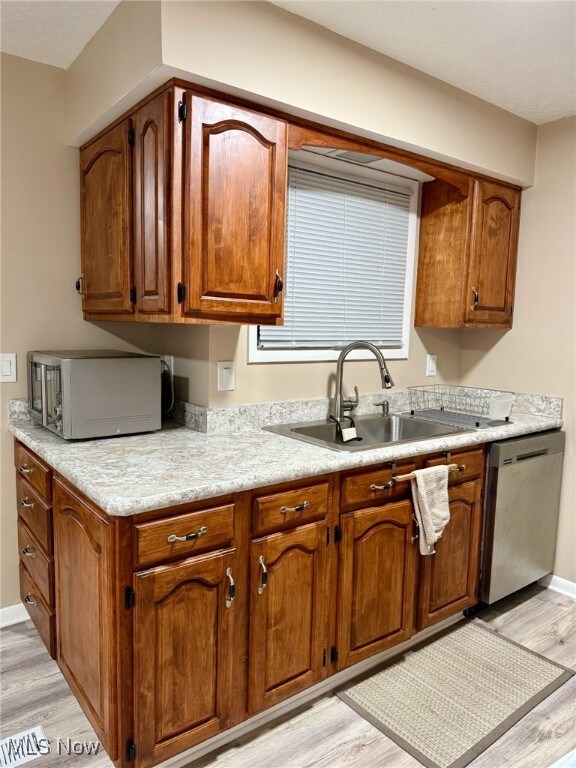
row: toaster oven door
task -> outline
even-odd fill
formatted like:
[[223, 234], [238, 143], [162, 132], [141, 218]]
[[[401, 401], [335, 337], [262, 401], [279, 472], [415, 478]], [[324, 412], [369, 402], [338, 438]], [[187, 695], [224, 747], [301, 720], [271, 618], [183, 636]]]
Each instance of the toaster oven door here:
[[28, 389], [29, 411], [32, 420], [57, 432], [62, 432], [62, 402], [61, 379], [61, 368], [57, 365], [49, 365], [31, 360], [29, 364], [29, 385]]

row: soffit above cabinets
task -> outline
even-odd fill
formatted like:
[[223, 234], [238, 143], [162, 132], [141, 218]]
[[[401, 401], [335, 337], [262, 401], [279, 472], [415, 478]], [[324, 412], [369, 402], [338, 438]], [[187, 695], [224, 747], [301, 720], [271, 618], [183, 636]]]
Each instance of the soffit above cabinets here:
[[431, 181], [434, 177], [408, 165], [397, 162], [366, 153], [311, 146], [303, 146], [299, 153], [290, 153], [291, 157], [298, 155], [301, 159], [306, 159], [307, 155], [313, 160], [312, 155], [321, 155], [327, 158], [334, 159], [349, 166], [363, 167], [400, 177], [416, 180], [420, 182]]

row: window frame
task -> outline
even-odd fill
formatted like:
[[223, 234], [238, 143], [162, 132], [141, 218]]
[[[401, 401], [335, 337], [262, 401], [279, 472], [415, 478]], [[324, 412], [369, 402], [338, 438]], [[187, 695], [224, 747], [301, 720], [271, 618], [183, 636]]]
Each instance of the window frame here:
[[[363, 181], [392, 190], [411, 194], [408, 218], [407, 256], [402, 325], [403, 342], [401, 347], [380, 347], [385, 353], [385, 357], [390, 360], [407, 359], [409, 354], [410, 336], [413, 307], [420, 213], [420, 195], [421, 183], [415, 179], [397, 176], [383, 171], [320, 155], [313, 155], [314, 160], [302, 160], [299, 153], [290, 153], [288, 164], [306, 170], [320, 172], [340, 178]], [[261, 349], [258, 345], [259, 325], [251, 325], [248, 329], [248, 364], [304, 362], [336, 362], [343, 347], [328, 349], [315, 348], [275, 349]], [[355, 350], [349, 355], [349, 359], [362, 360], [369, 359], [373, 356], [365, 350]], [[283, 267], [286, 275], [286, 260]]]

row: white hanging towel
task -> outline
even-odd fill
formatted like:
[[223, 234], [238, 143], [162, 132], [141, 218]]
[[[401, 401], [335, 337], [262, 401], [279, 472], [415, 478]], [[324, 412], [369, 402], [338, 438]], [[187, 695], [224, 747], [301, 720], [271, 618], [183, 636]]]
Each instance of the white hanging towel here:
[[435, 553], [434, 543], [441, 538], [444, 529], [450, 519], [448, 491], [448, 476], [449, 472], [447, 464], [414, 471], [414, 477], [411, 481], [414, 507], [416, 519], [419, 527], [419, 547], [421, 555], [430, 555]]

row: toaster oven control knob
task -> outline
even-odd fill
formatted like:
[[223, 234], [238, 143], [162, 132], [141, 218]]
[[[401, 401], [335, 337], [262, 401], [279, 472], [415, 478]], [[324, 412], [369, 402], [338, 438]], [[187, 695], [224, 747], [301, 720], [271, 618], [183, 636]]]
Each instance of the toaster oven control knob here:
[[62, 421], [61, 419], [57, 419], [55, 423], [56, 430], [59, 432], [63, 431], [62, 430]]
[[60, 418], [62, 414], [62, 408], [61, 404], [58, 404], [55, 406], [54, 413], [57, 419], [61, 419]]

